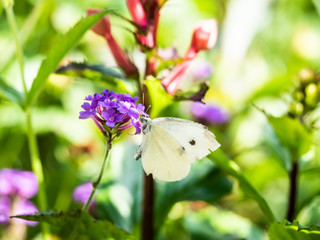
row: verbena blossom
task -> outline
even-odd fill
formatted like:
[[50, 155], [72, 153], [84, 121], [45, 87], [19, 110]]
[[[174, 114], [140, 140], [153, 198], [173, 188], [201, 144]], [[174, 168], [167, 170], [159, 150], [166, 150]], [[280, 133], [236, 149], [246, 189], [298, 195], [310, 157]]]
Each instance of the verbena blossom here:
[[85, 204], [88, 200], [93, 189], [93, 187], [91, 183], [89, 182], [87, 182], [81, 185], [76, 187], [73, 192], [72, 197], [74, 201], [83, 204]]
[[5, 168], [0, 171], [0, 195], [7, 195], [11, 196], [15, 195], [19, 195], [20, 197], [28, 199], [34, 196], [38, 191], [38, 184], [37, 179], [33, 172], [14, 169], [11, 169]]
[[10, 213], [11, 201], [9, 197], [7, 196], [0, 196], [0, 223], [7, 223], [9, 220]]
[[136, 102], [139, 97], [131, 97], [131, 95], [126, 93], [124, 94], [117, 94], [111, 91], [107, 90], [103, 90], [100, 94], [96, 93], [85, 98], [86, 102], [81, 106], [84, 111], [81, 111], [79, 118], [82, 119], [86, 119], [91, 118], [95, 123], [100, 130], [104, 133], [109, 132], [112, 130], [117, 130], [121, 131], [128, 128], [132, 126], [136, 129], [136, 134], [141, 133], [141, 124], [139, 120], [139, 116], [142, 115], [148, 116], [148, 114], [144, 112], [145, 107], [141, 103], [137, 104]]
[[[37, 212], [39, 212], [38, 211], [35, 205], [31, 202], [25, 199], [18, 199], [15, 203], [14, 201], [14, 206], [12, 207], [12, 211], [13, 215], [24, 215], [33, 214]], [[34, 226], [38, 224], [39, 223], [35, 221], [31, 221], [20, 219], [15, 219], [15, 221], [19, 221], [24, 223], [30, 226]]]
[[228, 113], [219, 107], [212, 105], [204, 104], [200, 102], [194, 102], [191, 106], [191, 111], [197, 120], [198, 121], [207, 124], [215, 124], [213, 125], [223, 124], [229, 121], [230, 117]]
[[[92, 183], [91, 182], [87, 182], [83, 184], [76, 187], [73, 192], [72, 197], [75, 202], [84, 205], [86, 204], [90, 196], [93, 189]], [[94, 199], [91, 200], [88, 210], [90, 214], [95, 215], [96, 209], [96, 203]]]
[[[9, 223], [9, 216], [11, 215], [34, 214], [37, 210], [33, 203], [27, 200], [35, 196], [38, 191], [38, 182], [36, 177], [33, 172], [28, 171], [24, 171], [16, 169], [11, 169], [5, 168], [0, 171], [0, 223]], [[36, 225], [37, 222], [22, 220], [18, 220], [30, 225]]]

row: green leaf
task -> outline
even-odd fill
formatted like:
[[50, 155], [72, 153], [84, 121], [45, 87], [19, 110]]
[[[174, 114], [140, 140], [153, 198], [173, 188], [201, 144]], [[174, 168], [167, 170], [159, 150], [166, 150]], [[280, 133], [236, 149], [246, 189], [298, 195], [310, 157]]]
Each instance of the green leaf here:
[[77, 63], [73, 62], [56, 70], [56, 74], [61, 74], [72, 77], [78, 77], [88, 79], [92, 81], [99, 82], [107, 88], [119, 92], [132, 92], [132, 86], [130, 90], [129, 88], [130, 84], [134, 85], [126, 79], [124, 75], [118, 70], [114, 68], [107, 68], [102, 65], [90, 65], [86, 63]]
[[270, 222], [274, 221], [274, 216], [269, 206], [266, 201], [263, 197], [246, 178], [241, 171], [239, 167], [235, 162], [231, 160], [223, 153], [221, 149], [217, 149], [214, 153], [210, 154], [209, 157], [213, 162], [217, 164], [217, 166], [238, 180], [239, 183], [241, 188], [246, 195], [251, 198], [255, 200], [258, 204], [260, 208], [265, 215], [268, 221]]
[[58, 235], [64, 239], [69, 238], [71, 234], [78, 239], [112, 239], [116, 240], [129, 239], [134, 239], [133, 235], [130, 235], [123, 230], [117, 227], [113, 224], [108, 221], [104, 220], [96, 220], [91, 217], [88, 213], [83, 213], [81, 216], [81, 210], [75, 210], [77, 211], [62, 212], [58, 213], [54, 212], [41, 213], [37, 213], [33, 215], [24, 215], [14, 216], [15, 218], [19, 218], [27, 220], [49, 223], [53, 227], [53, 231], [58, 229]]
[[161, 84], [159, 80], [152, 78], [154, 77], [150, 77], [145, 81], [145, 85], [146, 85], [148, 89], [151, 102], [151, 107], [152, 105], [150, 116], [153, 118], [158, 117], [160, 112], [173, 103], [173, 97], [169, 94], [167, 94], [161, 86]]
[[317, 10], [317, 11], [320, 16], [320, 0], [312, 0], [312, 1], [314, 5]]
[[303, 240], [320, 240], [320, 227], [316, 225], [313, 225], [309, 227], [307, 227], [300, 225], [296, 220], [292, 223], [288, 222], [285, 220], [282, 222], [276, 222], [272, 223], [268, 230], [268, 232], [270, 240], [298, 240], [296, 239]]
[[[90, 78], [92, 73], [92, 75], [93, 75], [100, 79], [108, 81], [116, 78], [120, 79], [124, 79], [124, 75], [120, 73], [120, 72], [113, 68], [106, 68], [102, 65], [90, 65], [86, 63], [81, 63], [71, 62], [70, 64], [63, 66], [56, 70], [56, 73], [63, 74], [69, 76], [78, 76]], [[94, 75], [95, 73], [98, 75]]]
[[304, 154], [310, 150], [312, 143], [312, 139], [311, 135], [303, 126], [298, 119], [293, 119], [286, 116], [280, 117], [275, 117], [267, 115], [269, 122], [273, 128], [282, 145], [288, 149], [292, 155], [292, 156], [296, 158]]
[[84, 18], [79, 21], [72, 29], [58, 40], [55, 45], [51, 47], [47, 55], [46, 59], [44, 59], [41, 65], [37, 75], [33, 82], [32, 86], [29, 93], [27, 97], [27, 106], [31, 106], [36, 99], [39, 93], [45, 84], [50, 74], [54, 72], [59, 63], [69, 50], [75, 45], [88, 29], [89, 29], [105, 15], [110, 11], [106, 10], [96, 14], [92, 15]]
[[210, 161], [202, 160], [194, 163], [190, 172], [188, 176], [184, 179], [180, 181], [167, 183], [163, 182], [157, 182], [156, 215], [157, 216], [156, 223], [156, 228], [160, 226], [164, 221], [174, 204], [180, 201], [195, 201], [200, 200], [210, 202], [216, 201], [225, 195], [230, 193], [232, 189], [232, 183], [222, 174], [220, 170], [215, 167]]
[[184, 225], [187, 230], [192, 237], [188, 239], [207, 240], [207, 239], [222, 240], [233, 240], [237, 239], [256, 240], [264, 240], [265, 236], [264, 231], [255, 224], [247, 219], [231, 211], [224, 210], [219, 207], [212, 206], [208, 206], [194, 211], [189, 210], [184, 217]]
[[290, 77], [281, 75], [282, 76], [278, 76], [265, 83], [262, 87], [253, 93], [248, 100], [248, 102], [251, 102], [259, 98], [264, 97], [267, 95], [272, 96], [278, 97], [281, 94], [287, 89], [291, 86], [292, 82]]
[[1, 95], [6, 98], [20, 105], [21, 107], [23, 100], [22, 102], [23, 97], [22, 93], [19, 92], [10, 86], [0, 77], [0, 95]]

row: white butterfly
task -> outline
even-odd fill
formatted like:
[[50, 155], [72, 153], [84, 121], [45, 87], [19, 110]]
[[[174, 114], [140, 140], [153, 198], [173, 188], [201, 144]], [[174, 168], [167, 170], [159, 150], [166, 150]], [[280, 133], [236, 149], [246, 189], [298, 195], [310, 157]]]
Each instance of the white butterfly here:
[[166, 117], [153, 119], [142, 117], [141, 118], [143, 138], [141, 144], [136, 151], [135, 158], [137, 160], [141, 157], [144, 170], [147, 175], [152, 174], [154, 178], [164, 181], [177, 181], [182, 179], [187, 176], [190, 170], [191, 163], [208, 155], [212, 151], [216, 150], [220, 145], [216, 140], [214, 134], [208, 130], [206, 126], [192, 121], [176, 118]]

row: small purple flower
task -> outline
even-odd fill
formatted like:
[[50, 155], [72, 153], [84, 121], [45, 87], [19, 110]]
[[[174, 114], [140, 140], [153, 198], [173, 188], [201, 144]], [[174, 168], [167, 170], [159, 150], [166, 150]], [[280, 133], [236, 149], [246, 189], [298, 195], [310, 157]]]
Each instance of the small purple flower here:
[[[31, 202], [27, 200], [23, 199], [17, 199], [19, 200], [14, 203], [13, 212], [12, 216], [13, 215], [30, 215], [34, 214], [38, 211], [34, 204]], [[38, 222], [25, 220], [21, 219], [15, 219], [16, 221], [20, 221], [30, 226], [34, 226], [38, 224]]]
[[137, 123], [139, 120], [139, 115], [143, 115], [148, 116], [144, 111], [145, 107], [141, 104], [136, 104], [138, 97], [131, 97], [131, 95], [126, 93], [124, 94], [116, 94], [106, 89], [107, 90], [103, 90], [101, 94], [95, 93], [93, 96], [89, 95], [84, 99], [90, 102], [86, 102], [81, 106], [84, 111], [81, 110], [79, 118], [84, 119], [91, 118], [102, 132], [110, 131], [113, 127], [119, 130], [123, 130], [133, 126], [136, 128], [136, 134], [141, 132], [141, 124]]
[[195, 62], [197, 63], [193, 66], [192, 67], [191, 71], [192, 77], [192, 79], [196, 81], [200, 79], [203, 79], [208, 78], [212, 75], [213, 71], [213, 67], [212, 66], [209, 62], [203, 61], [199, 62]]
[[[0, 223], [9, 223], [9, 216], [11, 215], [34, 214], [37, 210], [33, 203], [27, 200], [28, 199], [33, 197], [37, 193], [38, 189], [38, 182], [36, 177], [34, 173], [29, 171], [24, 171], [16, 169], [11, 169], [5, 168], [0, 170]], [[17, 221], [22, 221], [28, 225], [35, 226], [37, 222], [21, 220]]]
[[8, 223], [9, 221], [10, 212], [11, 204], [10, 198], [7, 196], [0, 196], [0, 223]]
[[27, 171], [18, 170], [14, 169], [9, 169], [5, 168], [0, 171], [0, 195], [18, 195], [22, 198], [26, 198], [27, 199], [31, 198], [37, 193], [38, 189], [38, 182], [36, 177], [33, 172]]
[[198, 121], [210, 124], [214, 124], [218, 125], [219, 124], [223, 124], [229, 121], [229, 114], [220, 108], [216, 106], [200, 103], [202, 102], [196, 102], [192, 104], [191, 109], [192, 114], [196, 117]]
[[75, 188], [73, 192], [72, 197], [74, 201], [79, 203], [84, 204], [87, 202], [93, 189], [92, 184], [89, 182], [87, 182]]

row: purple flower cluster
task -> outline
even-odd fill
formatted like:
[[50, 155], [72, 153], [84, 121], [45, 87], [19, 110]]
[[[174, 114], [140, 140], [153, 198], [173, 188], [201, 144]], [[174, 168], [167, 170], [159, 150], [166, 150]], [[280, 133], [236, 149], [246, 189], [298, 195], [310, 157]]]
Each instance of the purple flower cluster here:
[[75, 188], [73, 192], [72, 197], [74, 201], [83, 204], [85, 204], [88, 200], [93, 189], [93, 187], [91, 183], [89, 182], [87, 182]]
[[82, 119], [86, 119], [91, 118], [102, 132], [104, 133], [110, 129], [115, 128], [118, 130], [123, 130], [128, 128], [134, 126], [136, 130], [136, 134], [141, 132], [141, 124], [139, 120], [139, 115], [144, 115], [148, 116], [144, 111], [145, 107], [140, 103], [136, 104], [137, 97], [133, 97], [129, 94], [117, 94], [111, 91], [107, 90], [103, 90], [101, 94], [96, 93], [85, 98], [86, 102], [81, 106], [84, 111], [81, 111], [79, 118]]
[[[75, 202], [84, 205], [86, 204], [90, 196], [93, 189], [92, 183], [91, 182], [87, 182], [83, 184], [76, 187], [73, 192], [72, 197]], [[96, 205], [96, 203], [94, 199], [93, 199], [90, 204], [88, 210], [91, 215], [95, 215]]]
[[[0, 170], [0, 223], [9, 223], [9, 215], [34, 214], [37, 210], [33, 203], [28, 200], [34, 196], [38, 191], [38, 182], [36, 177], [33, 172], [19, 170], [15, 169], [9, 169], [5, 168]], [[20, 220], [29, 225], [36, 225], [36, 222]]]
[[202, 102], [194, 102], [191, 107], [191, 111], [192, 113], [199, 122], [203, 122], [204, 123], [217, 125], [222, 124], [228, 122], [230, 117], [229, 114], [220, 108], [216, 106], [200, 103]]

